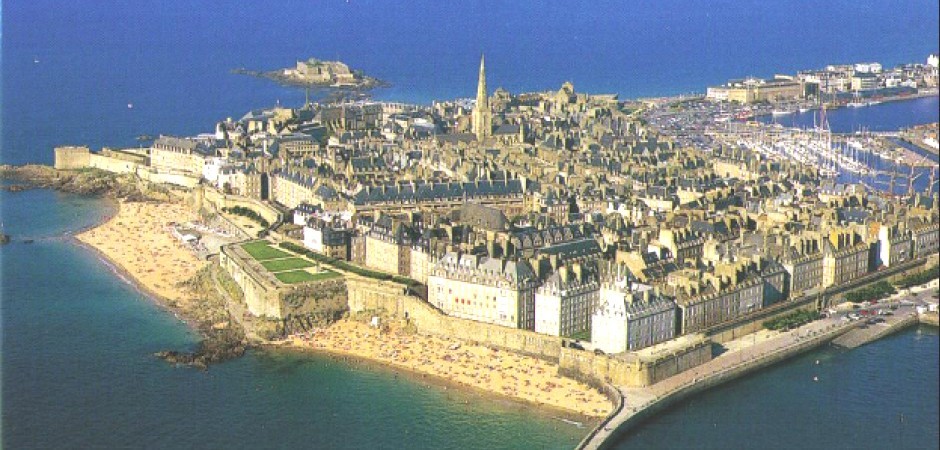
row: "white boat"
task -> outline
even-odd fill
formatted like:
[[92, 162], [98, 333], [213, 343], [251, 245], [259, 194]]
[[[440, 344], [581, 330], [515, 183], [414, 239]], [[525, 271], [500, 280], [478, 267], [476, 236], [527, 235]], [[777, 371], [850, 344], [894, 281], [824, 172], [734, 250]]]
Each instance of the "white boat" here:
[[794, 112], [791, 110], [773, 110], [772, 113], [772, 115], [776, 116], [787, 115], [791, 114]]
[[799, 110], [800, 113], [805, 113], [815, 108], [809, 107], [800, 107]]
[[868, 106], [868, 103], [862, 102], [850, 102], [846, 104], [846, 106], [852, 108], [856, 108]]
[[877, 105], [883, 102], [875, 100], [874, 101], [870, 101], [867, 103], [869, 107], [870, 106]]

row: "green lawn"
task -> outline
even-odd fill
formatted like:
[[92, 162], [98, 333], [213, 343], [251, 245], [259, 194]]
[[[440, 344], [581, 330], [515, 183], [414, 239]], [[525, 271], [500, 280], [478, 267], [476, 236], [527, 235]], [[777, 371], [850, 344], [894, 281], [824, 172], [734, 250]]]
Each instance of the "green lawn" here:
[[257, 260], [261, 261], [292, 256], [290, 253], [271, 247], [267, 241], [256, 241], [242, 245], [242, 248], [250, 255]]
[[290, 270], [301, 269], [314, 266], [314, 264], [307, 260], [295, 257], [294, 258], [270, 260], [261, 262], [261, 265], [270, 272], [278, 272]]
[[338, 277], [338, 273], [330, 271], [325, 271], [320, 273], [314, 274], [301, 270], [293, 270], [295, 271], [280, 272], [274, 274], [277, 279], [286, 284], [291, 284], [315, 281], [323, 280]]

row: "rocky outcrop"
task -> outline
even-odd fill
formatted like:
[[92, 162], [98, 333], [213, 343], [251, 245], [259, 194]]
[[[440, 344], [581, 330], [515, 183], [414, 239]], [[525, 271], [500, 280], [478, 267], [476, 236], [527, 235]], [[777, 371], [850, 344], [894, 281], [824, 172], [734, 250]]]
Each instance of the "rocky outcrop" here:
[[0, 179], [17, 180], [18, 184], [9, 185], [6, 189], [14, 192], [32, 188], [45, 188], [82, 195], [107, 195], [129, 201], [164, 200], [167, 193], [159, 188], [151, 188], [140, 182], [135, 175], [127, 174], [116, 174], [96, 169], [89, 169], [70, 171], [57, 170], [51, 167], [42, 165], [32, 165], [18, 166], [2, 165], [0, 169]]
[[200, 270], [189, 280], [183, 283], [192, 292], [193, 300], [185, 303], [168, 305], [192, 322], [204, 337], [194, 351], [165, 350], [153, 354], [173, 365], [184, 365], [206, 370], [209, 366], [242, 356], [250, 346], [243, 328], [230, 316], [220, 293], [216, 290], [209, 271], [213, 269], [211, 265]]
[[248, 348], [248, 344], [244, 338], [244, 334], [239, 330], [231, 330], [219, 330], [209, 335], [199, 343], [195, 351], [187, 352], [168, 350], [158, 352], [153, 354], [173, 365], [187, 365], [206, 371], [210, 365], [222, 362], [242, 356]]

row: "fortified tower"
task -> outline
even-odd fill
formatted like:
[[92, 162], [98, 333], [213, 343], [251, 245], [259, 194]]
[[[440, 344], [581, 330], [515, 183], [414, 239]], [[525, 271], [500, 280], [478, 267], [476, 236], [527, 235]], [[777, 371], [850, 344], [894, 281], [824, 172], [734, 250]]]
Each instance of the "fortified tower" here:
[[486, 86], [485, 73], [484, 57], [481, 56], [476, 104], [472, 113], [472, 128], [478, 142], [482, 143], [487, 138], [492, 134], [492, 117], [489, 105]]

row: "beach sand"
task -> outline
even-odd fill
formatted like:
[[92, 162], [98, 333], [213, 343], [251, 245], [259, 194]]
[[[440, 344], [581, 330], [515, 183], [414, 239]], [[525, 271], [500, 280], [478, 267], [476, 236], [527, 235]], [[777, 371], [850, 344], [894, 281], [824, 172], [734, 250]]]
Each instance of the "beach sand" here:
[[393, 326], [384, 332], [363, 323], [349, 320], [342, 320], [325, 329], [319, 329], [306, 335], [292, 336], [288, 345], [298, 348], [314, 349], [376, 361], [420, 374], [435, 376], [462, 385], [590, 417], [605, 417], [613, 407], [604, 395], [584, 384], [558, 375], [556, 365], [542, 360], [480, 345], [472, 345], [458, 340], [412, 334]]
[[201, 261], [176, 238], [172, 235], [168, 228], [170, 222], [184, 222], [197, 219], [196, 214], [181, 204], [173, 203], [138, 202], [121, 202], [117, 214], [104, 224], [76, 235], [78, 240], [96, 249], [137, 281], [141, 287], [160, 298], [178, 306], [193, 301], [190, 291], [178, 283], [188, 280], [201, 268], [206, 265], [207, 261]]
[[[604, 395], [584, 384], [557, 374], [557, 365], [535, 358], [455, 340], [412, 334], [393, 326], [384, 332], [360, 322], [344, 320], [304, 336], [293, 336], [286, 344], [292, 348], [317, 350], [371, 360], [422, 375], [434, 376], [457, 384], [589, 417], [604, 417], [611, 409], [611, 404]], [[195, 300], [188, 288], [178, 285], [190, 278], [207, 263], [196, 258], [168, 229], [169, 222], [184, 222], [196, 219], [196, 215], [181, 204], [122, 202], [116, 215], [106, 223], [76, 235], [78, 240], [96, 249], [137, 281], [145, 290], [184, 312], [195, 308]]]

